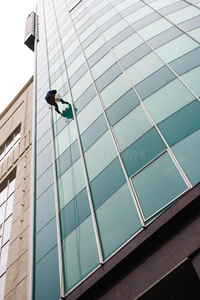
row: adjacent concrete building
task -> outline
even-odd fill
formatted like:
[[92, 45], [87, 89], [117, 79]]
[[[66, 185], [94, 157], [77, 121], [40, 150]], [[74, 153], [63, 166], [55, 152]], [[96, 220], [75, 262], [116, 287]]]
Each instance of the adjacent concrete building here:
[[29, 218], [30, 196], [31, 160], [32, 138], [32, 124], [33, 90], [33, 76], [4, 111], [0, 114], [0, 219], [0, 299], [27, 299], [28, 254], [29, 240]]

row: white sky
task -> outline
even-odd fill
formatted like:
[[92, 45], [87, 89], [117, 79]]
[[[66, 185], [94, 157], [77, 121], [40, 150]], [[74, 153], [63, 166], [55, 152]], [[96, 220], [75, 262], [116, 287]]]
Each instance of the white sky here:
[[24, 36], [25, 32], [26, 20], [28, 16], [32, 11], [36, 11], [36, 4], [39, 0], [8, 0], [4, 1], [1, 1], [0, 8], [1, 8], [0, 27], [0, 36], [1, 40], [0, 45], [0, 68], [1, 72], [0, 79], [0, 88], [1, 92], [0, 103], [0, 113], [4, 110], [28, 81], [34, 73], [34, 54], [24, 43]]

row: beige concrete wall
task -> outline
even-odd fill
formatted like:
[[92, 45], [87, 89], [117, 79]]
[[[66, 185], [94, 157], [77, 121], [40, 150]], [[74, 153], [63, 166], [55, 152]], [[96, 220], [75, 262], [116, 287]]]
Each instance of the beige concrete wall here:
[[0, 167], [0, 184], [16, 169], [16, 177], [13, 209], [11, 233], [9, 247], [6, 276], [5, 295], [4, 300], [23, 300], [27, 299], [27, 285], [28, 263], [28, 251], [29, 229], [29, 218], [30, 196], [31, 161], [31, 153], [32, 117], [33, 95], [33, 77], [29, 81], [11, 103], [0, 116], [0, 146], [4, 143], [10, 134], [21, 124], [21, 130], [20, 143], [4, 162]]

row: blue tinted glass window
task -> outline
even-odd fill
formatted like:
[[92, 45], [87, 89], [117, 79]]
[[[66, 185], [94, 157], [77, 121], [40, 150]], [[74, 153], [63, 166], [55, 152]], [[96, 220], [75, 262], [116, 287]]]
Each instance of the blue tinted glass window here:
[[36, 198], [37, 198], [44, 192], [45, 192], [48, 187], [54, 182], [53, 177], [53, 170], [52, 165], [36, 182]]
[[97, 250], [93, 227], [91, 218], [90, 216], [86, 219], [63, 240], [64, 265], [65, 277], [65, 290], [69, 290], [79, 281], [91, 271], [99, 264], [99, 260]]
[[179, 75], [181, 75], [190, 70], [198, 66], [200, 63], [199, 56], [200, 58], [200, 47], [198, 47], [198, 48], [175, 60], [169, 64], [175, 72]]
[[168, 67], [164, 66], [159, 70], [151, 75], [135, 86], [136, 89], [142, 99], [144, 99], [153, 93], [157, 90], [164, 86], [175, 78], [175, 77], [174, 73], [171, 72]]
[[103, 114], [81, 135], [81, 140], [84, 153], [88, 148], [99, 139], [108, 128]]
[[187, 190], [187, 186], [173, 162], [167, 152], [161, 156], [132, 178], [132, 182], [136, 191], [137, 196], [146, 219], [150, 217], [161, 209], [168, 204], [186, 190]]
[[52, 162], [52, 147], [51, 143], [37, 156], [36, 161], [36, 176], [38, 179], [41, 175], [43, 173], [51, 166]]
[[[141, 105], [139, 105], [126, 115], [126, 116], [113, 126], [113, 130], [116, 136], [120, 150], [124, 149], [141, 135], [148, 129], [151, 127], [151, 124]], [[126, 129], [131, 129], [132, 130], [128, 130]]]
[[200, 105], [199, 101], [194, 101], [176, 113], [169, 117], [158, 125], [158, 126], [169, 145], [171, 145], [175, 143], [193, 131], [200, 127]]
[[[42, 229], [55, 215], [55, 210], [54, 191], [54, 186], [52, 185], [35, 203], [35, 213], [36, 217], [35, 222], [35, 231], [36, 233]], [[48, 211], [47, 209], [48, 206]]]
[[95, 209], [97, 207], [109, 196], [125, 181], [125, 177], [118, 159], [117, 157], [110, 165], [106, 168], [90, 183], [90, 187], [93, 201]]
[[34, 300], [43, 299], [59, 299], [60, 295], [59, 282], [59, 278], [58, 257], [58, 250], [56, 246], [55, 248], [48, 253], [41, 261], [34, 266]]
[[100, 236], [102, 244], [104, 258], [108, 257], [115, 250], [136, 232], [141, 228], [141, 224], [138, 215], [132, 198], [129, 190], [127, 184], [125, 184], [120, 188], [105, 201], [96, 209], [96, 214]]
[[122, 159], [123, 161], [129, 177], [131, 176], [147, 164], [152, 160], [158, 155], [166, 149], [166, 146], [155, 128], [154, 128], [150, 130], [145, 134], [138, 140], [125, 150], [122, 154]]
[[197, 184], [200, 180], [200, 157], [199, 153], [200, 137], [200, 130], [197, 130], [173, 146], [172, 149], [176, 157], [186, 173], [190, 180], [193, 185]]
[[130, 66], [132, 65], [143, 57], [147, 55], [148, 53], [152, 51], [152, 49], [145, 43], [144, 43], [138, 47], [134, 50], [130, 52], [125, 56], [121, 59], [120, 58], [120, 62], [124, 69], [126, 69]]
[[62, 175], [80, 156], [80, 152], [79, 151], [78, 144], [77, 140], [60, 156], [59, 157], [56, 161], [57, 171], [58, 173], [58, 177]]
[[148, 43], [155, 49], [165, 44], [179, 36], [183, 34], [183, 32], [177, 28], [176, 27], [172, 27], [156, 36], [151, 38], [152, 39], [148, 40]]
[[56, 220], [54, 217], [40, 232], [39, 231], [35, 237], [35, 263], [37, 262], [49, 252], [57, 243], [57, 237], [56, 224]]
[[73, 200], [60, 211], [61, 234], [61, 238], [63, 238], [68, 234], [78, 225], [90, 214], [90, 211], [88, 199], [86, 189], [84, 189], [81, 193], [76, 196]]
[[86, 105], [91, 101], [89, 100], [92, 100], [96, 94], [95, 90], [93, 85], [91, 85], [80, 97], [75, 103], [75, 105], [77, 109], [77, 113], [79, 113], [83, 108]]
[[101, 76], [95, 81], [96, 86], [99, 92], [110, 83], [121, 73], [122, 73], [122, 70], [118, 64], [119, 63], [116, 63]]
[[110, 124], [112, 125], [122, 118], [122, 117], [127, 113], [139, 103], [139, 99], [133, 89], [131, 89], [125, 94], [117, 101], [111, 106], [107, 109], [106, 114], [108, 118]]

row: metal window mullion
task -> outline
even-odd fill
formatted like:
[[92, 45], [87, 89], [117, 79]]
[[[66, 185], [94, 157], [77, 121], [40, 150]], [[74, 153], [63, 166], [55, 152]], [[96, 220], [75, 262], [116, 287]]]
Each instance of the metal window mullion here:
[[[56, 220], [57, 239], [58, 247], [58, 257], [59, 269], [60, 289], [60, 293], [61, 297], [64, 297], [64, 282], [63, 263], [63, 259], [62, 248], [61, 239], [60, 220], [59, 211], [59, 207], [58, 200], [59, 202], [58, 193], [58, 185], [56, 172], [55, 153], [54, 135], [53, 122], [53, 113], [51, 108], [50, 124], [51, 122], [51, 134], [52, 142], [51, 140], [52, 148], [52, 155], [53, 167], [54, 187], [55, 204]], [[47, 37], [47, 34], [46, 25], [44, 0], [43, 1], [44, 20], [45, 26], [45, 37]], [[48, 67], [48, 80], [49, 90], [50, 88], [50, 81], [49, 66]], [[48, 57], [47, 40], [46, 41], [46, 53], [47, 57]], [[48, 59], [47, 60], [47, 64], [49, 65]]]
[[[67, 80], [67, 84], [72, 105], [71, 105], [75, 123], [75, 126], [77, 134], [77, 138], [80, 154], [83, 170], [86, 187], [88, 198], [89, 204], [92, 220], [97, 248], [100, 264], [103, 264], [103, 253], [97, 224], [96, 217], [94, 211], [91, 194], [89, 186], [89, 182], [86, 165], [85, 159], [83, 154], [82, 143], [81, 145], [80, 135], [76, 114], [73, 103], [73, 99], [69, 83], [67, 69], [63, 51], [63, 47], [62, 42], [61, 45], [63, 59], [65, 66], [65, 71]], [[61, 42], [61, 41], [59, 29], [57, 22], [57, 16], [56, 18], [56, 22], [58, 30], [60, 41]], [[72, 24], [74, 25], [71, 16], [70, 16]], [[76, 33], [76, 29], [74, 26], [75, 31]], [[54, 10], [55, 12], [55, 8], [54, 6]]]

